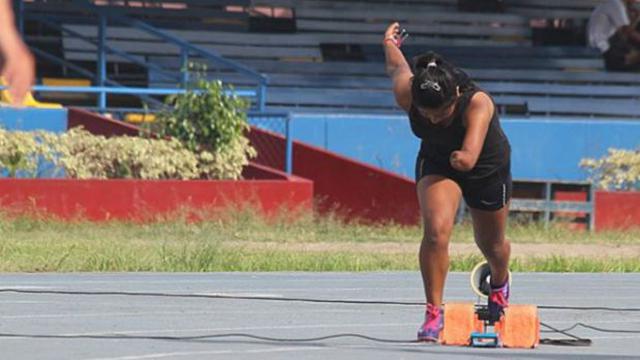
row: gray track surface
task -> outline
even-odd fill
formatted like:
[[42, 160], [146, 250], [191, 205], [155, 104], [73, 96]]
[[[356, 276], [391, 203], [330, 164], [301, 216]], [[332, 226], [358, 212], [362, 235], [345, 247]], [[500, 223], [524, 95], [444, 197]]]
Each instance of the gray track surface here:
[[[413, 340], [425, 310], [420, 306], [332, 304], [300, 302], [150, 296], [5, 293], [0, 291], [0, 351], [2, 359], [108, 359], [113, 360], [158, 359], [420, 359], [637, 359], [640, 353], [640, 334], [622, 333], [601, 333], [582, 328], [571, 332], [594, 340], [591, 347], [565, 347], [542, 345], [535, 350], [481, 349], [442, 346], [431, 344], [385, 344], [357, 338], [339, 338], [308, 343], [263, 341], [240, 337], [176, 340], [149, 339], [150, 335], [178, 337], [240, 333], [281, 338], [303, 338], [345, 333], [353, 333], [389, 339]], [[36, 290], [143, 292], [182, 294], [214, 294], [356, 300], [387, 300], [419, 303], [423, 296], [419, 274], [407, 272], [379, 273], [225, 273], [9, 274], [0, 275], [1, 288]], [[575, 274], [515, 273], [511, 302], [547, 305], [640, 307], [640, 274]], [[542, 322], [561, 328], [580, 322], [611, 329], [640, 329], [640, 312], [577, 311], [571, 310], [540, 310]], [[450, 273], [446, 289], [445, 301], [475, 301], [469, 288], [467, 273]], [[543, 333], [542, 337], [562, 338], [564, 335]], [[103, 335], [116, 337], [104, 339]]]

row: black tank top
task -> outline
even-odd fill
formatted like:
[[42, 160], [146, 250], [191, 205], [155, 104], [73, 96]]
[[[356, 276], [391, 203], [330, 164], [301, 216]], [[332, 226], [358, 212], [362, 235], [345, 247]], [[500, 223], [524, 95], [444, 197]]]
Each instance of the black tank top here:
[[451, 152], [461, 150], [466, 131], [464, 124], [464, 117], [473, 95], [482, 90], [461, 70], [456, 70], [455, 76], [461, 93], [455, 108], [452, 121], [445, 126], [434, 124], [422, 116], [416, 107], [412, 104], [409, 113], [409, 117], [412, 131], [418, 138], [422, 139], [420, 150], [420, 155], [428, 161], [441, 168], [464, 179], [483, 179], [495, 173], [499, 170], [509, 165], [511, 148], [507, 138], [502, 129], [495, 108], [487, 133], [484, 144], [475, 167], [470, 172], [461, 172], [454, 169], [450, 164], [449, 160]]

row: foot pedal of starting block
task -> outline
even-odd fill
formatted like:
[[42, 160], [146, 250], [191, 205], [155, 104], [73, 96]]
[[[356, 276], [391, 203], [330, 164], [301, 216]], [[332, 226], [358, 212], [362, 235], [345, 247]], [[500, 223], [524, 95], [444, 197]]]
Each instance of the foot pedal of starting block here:
[[483, 347], [492, 348], [499, 347], [500, 343], [498, 335], [496, 333], [476, 332], [472, 332], [470, 338], [472, 347]]

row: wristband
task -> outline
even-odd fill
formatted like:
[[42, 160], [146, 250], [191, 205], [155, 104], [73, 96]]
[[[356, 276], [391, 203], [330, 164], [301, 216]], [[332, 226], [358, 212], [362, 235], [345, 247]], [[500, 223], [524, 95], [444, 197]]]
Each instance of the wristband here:
[[399, 48], [400, 46], [397, 40], [393, 37], [388, 37], [384, 39], [384, 41], [385, 45], [387, 41], [389, 41], [395, 46]]

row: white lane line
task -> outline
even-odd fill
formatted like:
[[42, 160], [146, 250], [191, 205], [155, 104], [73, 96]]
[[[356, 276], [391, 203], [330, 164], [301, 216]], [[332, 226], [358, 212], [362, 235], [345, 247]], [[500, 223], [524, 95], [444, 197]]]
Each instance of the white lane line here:
[[[177, 307], [183, 310], [177, 311], [150, 311], [108, 312], [94, 312], [80, 313], [58, 312], [54, 314], [32, 314], [10, 315], [0, 315], [0, 319], [6, 320], [19, 319], [36, 319], [59, 318], [67, 318], [71, 319], [76, 318], [101, 317], [113, 317], [132, 316], [136, 317], [149, 316], [158, 317], [166, 315], [179, 315], [183, 316], [192, 315], [199, 315], [216, 316], [230, 314], [251, 314], [255, 315], [266, 314], [279, 314], [286, 313], [290, 314], [291, 310], [274, 311], [270, 309], [260, 310], [233, 310], [199, 309], [196, 311], [188, 311], [183, 307]], [[353, 313], [353, 310], [343, 309], [320, 309], [316, 310], [303, 311], [305, 313]], [[369, 310], [358, 310], [358, 313], [379, 313], [381, 310], [371, 309]], [[154, 306], [144, 307], [147, 310]], [[121, 308], [123, 306], [113, 305]]]
[[[416, 286], [406, 287], [382, 287], [372, 284], [372, 287], [342, 287], [322, 288], [322, 292], [357, 291], [369, 291], [373, 290], [378, 291], [394, 291], [403, 290], [413, 292], [420, 289]], [[11, 286], [5, 285], [1, 289], [34, 290], [53, 290], [74, 291], [74, 289], [68, 287], [63, 289], [50, 286]], [[304, 287], [281, 287], [277, 288], [268, 288], [260, 289], [260, 291], [273, 292], [307, 292], [317, 290], [317, 287], [310, 288]], [[226, 289], [221, 289], [227, 292], [241, 292], [246, 291], [246, 288], [230, 288]], [[94, 289], [89, 291], [117, 291], [119, 290], [105, 289]], [[96, 282], [75, 282], [71, 285], [80, 284], [92, 284]], [[208, 282], [211, 284], [210, 288], [216, 287], [217, 283], [215, 282]], [[140, 283], [147, 284], [151, 284], [155, 282], [144, 281], [140, 281]], [[168, 292], [166, 291], [176, 292], [182, 289], [171, 289], [163, 292]], [[130, 282], [124, 281], [122, 282], [117, 282], [117, 284], [125, 284]], [[167, 282], [157, 282], [165, 285], [168, 283]], [[70, 285], [67, 283], [59, 283], [63, 285]], [[55, 284], [55, 282], [50, 282], [47, 284]], [[450, 289], [456, 289], [456, 287], [450, 287]], [[137, 290], [140, 291], [148, 291], [146, 290]], [[84, 289], [79, 291], [87, 291]], [[181, 286], [184, 283], [180, 282]]]
[[160, 312], [156, 311], [152, 312], [102, 312], [90, 313], [74, 314], [68, 313], [23, 315], [4, 315], [0, 316], [0, 319], [10, 320], [11, 319], [29, 319], [52, 318], [74, 318], [97, 317], [135, 316], [150, 316], [173, 315], [211, 315], [212, 311], [203, 311], [201, 310], [196, 312], [178, 311], [170, 311]]
[[13, 286], [5, 286], [1, 288], [0, 289], [5, 289], [26, 290], [51, 290], [55, 288], [51, 286], [40, 286], [32, 285], [34, 286], [28, 285], [17, 285]]
[[[376, 286], [373, 283], [371, 287], [343, 287], [323, 288], [321, 289], [323, 293], [328, 292], [351, 291], [390, 291], [407, 290], [405, 291], [417, 292], [421, 289], [417, 287], [382, 287]], [[311, 292], [319, 289], [315, 287], [309, 288], [272, 288], [256, 289], [255, 287], [253, 288], [260, 291], [277, 292]], [[228, 293], [231, 292], [241, 292], [246, 291], [246, 289], [238, 288], [231, 288], [227, 289], [220, 289]]]
[[[165, 284], [174, 282], [179, 284], [200, 283], [208, 283], [212, 284], [229, 283], [247, 283], [252, 284], [265, 279], [248, 278], [236, 279], [220, 279], [213, 276], [203, 279], [182, 279], [178, 276], [174, 277], [169, 277], [157, 280], [116, 278], [100, 280], [100, 279], [93, 280], [75, 279], [62, 280], [44, 279], [20, 281], [19, 284], [37, 285], [44, 284], [50, 285], [54, 284], [58, 285], [93, 284]], [[379, 279], [367, 279], [348, 277], [350, 278], [289, 278], [275, 277], [271, 279], [266, 279], [282, 283], [308, 283], [310, 279], [315, 283], [322, 283], [326, 282], [331, 283], [359, 283], [369, 281], [373, 284], [379, 284], [383, 282], [393, 282], [397, 280], [391, 278]], [[2, 284], [9, 284], [16, 280], [6, 280]], [[2, 278], [0, 275], [0, 282]]]
[[[131, 304], [126, 306], [129, 309], [133, 309], [142, 308], [146, 310], [153, 309], [180, 309], [184, 311], [190, 309], [208, 313], [212, 315], [237, 314], [292, 314], [291, 308], [282, 305], [272, 308], [265, 308], [262, 310], [237, 310], [238, 306], [230, 306], [222, 307], [218, 304], [207, 306], [199, 306], [191, 303], [187, 306], [178, 304]], [[69, 301], [0, 301], [0, 304], [14, 304], [43, 305], [47, 306], [52, 305], [65, 305], [68, 307], [73, 306], [74, 313], [80, 309], [95, 310], [98, 306], [104, 310], [111, 308], [122, 309], [125, 305], [121, 302], [95, 302], [76, 304], [70, 304]], [[306, 313], [354, 313], [353, 309], [344, 308], [336, 309], [323, 306], [321, 308], [300, 310]], [[369, 307], [356, 310], [359, 313], [380, 313], [380, 308]], [[30, 307], [29, 311], [33, 312], [34, 307]]]
[[[8, 300], [4, 301], [0, 301], [0, 304], [51, 304], [55, 302], [41, 301], [21, 301], [17, 300], [13, 301]], [[67, 302], [59, 302], [61, 303], [68, 304], [68, 300]]]
[[218, 355], [239, 354], [243, 354], [289, 352], [299, 352], [331, 350], [330, 348], [314, 347], [280, 347], [278, 348], [267, 348], [247, 350], [223, 350], [201, 351], [180, 352], [162, 353], [157, 353], [141, 355], [124, 356], [116, 357], [91, 358], [86, 360], [128, 360], [151, 359], [156, 359], [170, 357], [188, 357], [198, 355]]

